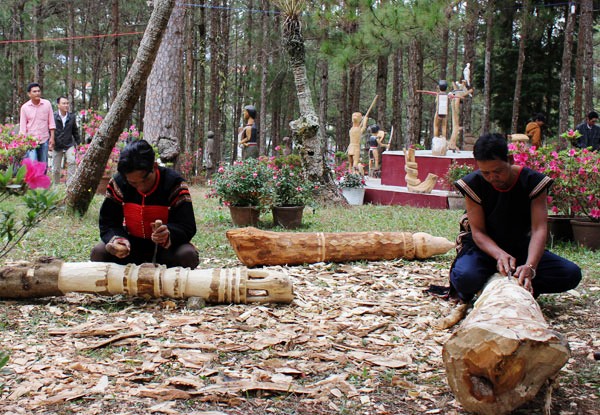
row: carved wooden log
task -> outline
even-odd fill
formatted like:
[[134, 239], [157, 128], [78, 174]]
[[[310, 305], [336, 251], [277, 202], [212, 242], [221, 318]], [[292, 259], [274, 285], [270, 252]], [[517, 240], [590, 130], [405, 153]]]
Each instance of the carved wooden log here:
[[482, 414], [499, 415], [508, 413], [535, 397], [542, 385], [557, 373], [570, 357], [569, 345], [561, 335], [549, 328], [535, 299], [512, 278], [502, 277], [497, 273], [486, 286], [471, 312], [443, 347], [443, 357], [449, 384], [456, 397], [466, 410]]
[[229, 241], [241, 262], [245, 265], [251, 267], [259, 265], [290, 265], [321, 262], [341, 262], [361, 260], [381, 260], [401, 258], [410, 259], [425, 259], [434, 255], [446, 253], [456, 245], [443, 237], [435, 237], [425, 233], [391, 232], [318, 233], [292, 233], [264, 231], [251, 227], [228, 230], [226, 234]]
[[208, 269], [168, 268], [151, 264], [143, 264], [139, 266], [97, 262], [65, 263], [56, 259], [42, 263], [23, 263], [0, 268], [0, 298], [22, 299], [64, 295], [69, 292], [95, 293], [101, 295], [125, 294], [130, 296], [182, 298], [201, 297], [210, 303], [226, 303], [273, 302], [290, 303], [293, 299], [293, 288], [289, 277], [283, 273], [266, 270], [249, 270], [244, 267], [224, 269]]

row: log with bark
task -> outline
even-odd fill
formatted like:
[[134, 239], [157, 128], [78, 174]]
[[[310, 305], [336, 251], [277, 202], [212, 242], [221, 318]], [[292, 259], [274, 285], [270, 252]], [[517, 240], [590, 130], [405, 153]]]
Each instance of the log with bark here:
[[236, 254], [243, 264], [250, 267], [261, 265], [289, 265], [306, 264], [320, 262], [341, 262], [363, 260], [387, 260], [400, 258], [409, 259], [425, 259], [438, 254], [446, 253], [456, 245], [443, 237], [435, 237], [426, 233], [390, 232], [309, 233], [275, 232], [264, 231], [251, 227], [228, 230], [226, 235]]
[[182, 298], [199, 297], [210, 303], [230, 303], [271, 302], [290, 303], [294, 297], [292, 284], [287, 274], [266, 270], [249, 270], [244, 267], [221, 269], [193, 269], [177, 267], [171, 268], [151, 264], [133, 265], [120, 265], [112, 263], [92, 262], [68, 263], [53, 259], [33, 263], [26, 262], [0, 267], [0, 298], [11, 299], [37, 298], [52, 296], [60, 296], [70, 292], [92, 293], [108, 296], [118, 294], [124, 294], [129, 296]]
[[533, 296], [519, 285], [516, 279], [498, 275], [491, 278], [470, 313], [458, 329], [443, 346], [443, 358], [449, 385], [458, 400], [466, 410], [481, 414], [497, 415], [506, 414], [534, 398], [545, 382], [552, 379], [571, 356], [568, 343], [561, 335], [550, 328]]

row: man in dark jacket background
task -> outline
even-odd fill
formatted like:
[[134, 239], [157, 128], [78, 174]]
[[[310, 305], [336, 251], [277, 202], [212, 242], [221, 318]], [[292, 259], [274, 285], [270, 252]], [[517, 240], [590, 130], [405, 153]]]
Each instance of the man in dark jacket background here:
[[77, 146], [80, 142], [80, 136], [75, 115], [69, 112], [69, 100], [62, 96], [57, 99], [58, 110], [54, 112], [54, 116], [56, 127], [54, 140], [50, 139], [49, 149], [52, 150], [53, 158], [53, 183], [57, 184], [60, 182], [63, 158], [66, 160], [67, 170], [67, 183], [73, 178], [76, 168], [76, 158], [75, 154]]

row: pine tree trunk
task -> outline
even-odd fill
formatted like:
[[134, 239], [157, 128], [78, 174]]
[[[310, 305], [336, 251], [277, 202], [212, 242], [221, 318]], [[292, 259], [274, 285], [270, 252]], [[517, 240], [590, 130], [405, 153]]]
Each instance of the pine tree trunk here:
[[[267, 81], [269, 65], [268, 64], [268, 54], [272, 49], [268, 47], [268, 22], [266, 13], [261, 13], [260, 21], [262, 34], [261, 38], [262, 46], [259, 53], [259, 67], [261, 68], [260, 87], [260, 100], [259, 123], [258, 127], [260, 132], [259, 139], [259, 155], [267, 155], [267, 136], [268, 131], [272, 131], [272, 128], [267, 129]], [[261, 8], [266, 9], [268, 4], [267, 0], [261, 0]]]
[[73, 38], [76, 32], [75, 25], [75, 14], [73, 2], [66, 2], [68, 23], [67, 30], [67, 36], [72, 38], [68, 40], [67, 75], [67, 95], [71, 104], [72, 110], [74, 110], [75, 101], [75, 41]]
[[182, 112], [182, 92], [181, 87], [183, 79], [183, 54], [184, 38], [183, 31], [185, 27], [185, 15], [187, 8], [183, 7], [175, 7], [172, 13], [160, 47], [147, 82], [146, 95], [144, 131], [144, 139], [158, 147], [160, 157], [163, 162], [175, 162], [180, 151], [179, 141], [182, 136], [181, 116]]
[[[467, 4], [465, 32], [464, 39], [464, 52], [463, 69], [467, 63], [471, 63], [472, 73], [475, 65], [476, 53], [476, 43], [480, 9], [479, 2], [475, 1], [469, 1]], [[460, 117], [462, 121], [463, 131], [462, 129], [463, 134], [472, 132], [472, 99], [468, 99], [463, 101], [461, 108], [462, 113]], [[462, 68], [460, 68], [460, 75], [457, 76], [462, 79]], [[462, 139], [458, 138], [457, 141], [462, 145]]]
[[593, 71], [595, 63], [594, 60], [594, 43], [593, 39], [594, 25], [593, 15], [594, 9], [593, 0], [581, 0], [580, 36], [580, 42], [584, 42], [584, 50], [582, 62], [582, 69], [584, 82], [583, 85], [584, 96], [583, 105], [585, 115], [594, 108], [594, 78]]
[[119, 33], [119, 0], [112, 0], [111, 21], [112, 32], [115, 36], [111, 40], [111, 60], [110, 83], [109, 89], [110, 93], [110, 102], [114, 101], [118, 92], [118, 79], [120, 66], [119, 63], [119, 36], [116, 35]]
[[422, 114], [422, 95], [416, 91], [422, 89], [423, 69], [423, 58], [421, 42], [417, 38], [410, 40], [408, 60], [409, 64], [408, 71], [408, 80], [407, 93], [408, 97], [407, 112], [407, 131], [406, 135], [407, 139], [405, 145], [408, 146], [412, 144], [420, 143], [421, 116]]
[[483, 134], [490, 131], [491, 87], [491, 65], [494, 35], [493, 37], [494, 4], [494, 0], [488, 0], [488, 3], [486, 7], [486, 31], [485, 50], [484, 73], [484, 80], [482, 118], [482, 125], [481, 134]]
[[403, 102], [402, 98], [404, 93], [404, 73], [403, 75], [404, 59], [403, 49], [401, 45], [393, 55], [393, 73], [392, 112], [392, 125], [394, 128], [394, 134], [391, 138], [391, 142], [390, 149], [402, 149], [406, 144], [404, 142], [402, 115]]
[[[190, 10], [187, 14], [185, 22], [184, 45], [185, 50], [184, 55], [185, 57], [183, 98], [184, 104], [183, 118], [184, 122], [184, 143], [183, 147], [185, 152], [190, 156], [195, 157], [198, 146], [196, 142], [196, 130], [194, 127], [194, 87], [193, 80], [195, 68], [194, 61], [194, 53], [195, 49], [194, 44], [194, 10]], [[194, 159], [194, 172], [197, 174], [195, 161]]]
[[387, 105], [387, 94], [388, 72], [388, 55], [380, 55], [377, 59], [376, 91], [376, 93], [379, 97], [376, 104], [377, 114], [376, 118], [377, 122], [381, 128], [389, 133], [389, 129], [387, 127], [386, 113]]
[[104, 119], [85, 156], [77, 168], [74, 178], [67, 187], [66, 202], [69, 207], [82, 215], [86, 213], [111, 152], [119, 137], [131, 112], [137, 101], [147, 78], [150, 72], [175, 2], [174, 0], [155, 0], [153, 11], [138, 49], [137, 56], [124, 81], [115, 100], [112, 104], [107, 115]]
[[515, 87], [513, 99], [513, 106], [511, 122], [511, 133], [518, 133], [518, 125], [520, 106], [520, 101], [522, 85], [523, 69], [525, 58], [525, 49], [528, 38], [529, 14], [531, 6], [531, 0], [525, 0], [521, 18], [521, 31], [520, 35], [518, 59], [517, 63], [516, 74]]
[[571, 99], [571, 70], [573, 33], [574, 29], [576, 15], [570, 6], [566, 6], [566, 12], [567, 14], [563, 49], [560, 79], [559, 118], [559, 134], [565, 131], [570, 124], [569, 119], [569, 111]]

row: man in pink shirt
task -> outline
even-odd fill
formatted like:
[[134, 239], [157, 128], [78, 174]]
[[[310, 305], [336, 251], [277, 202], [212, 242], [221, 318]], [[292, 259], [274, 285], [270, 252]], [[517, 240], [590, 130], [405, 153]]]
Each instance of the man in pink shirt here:
[[30, 83], [27, 88], [28, 95], [30, 100], [23, 104], [20, 111], [20, 133], [30, 135], [36, 138], [38, 142], [38, 146], [27, 153], [26, 157], [30, 159], [45, 163], [47, 166], [48, 158], [48, 151], [49, 141], [54, 141], [55, 124], [51, 102], [41, 98], [41, 86], [37, 83]]

